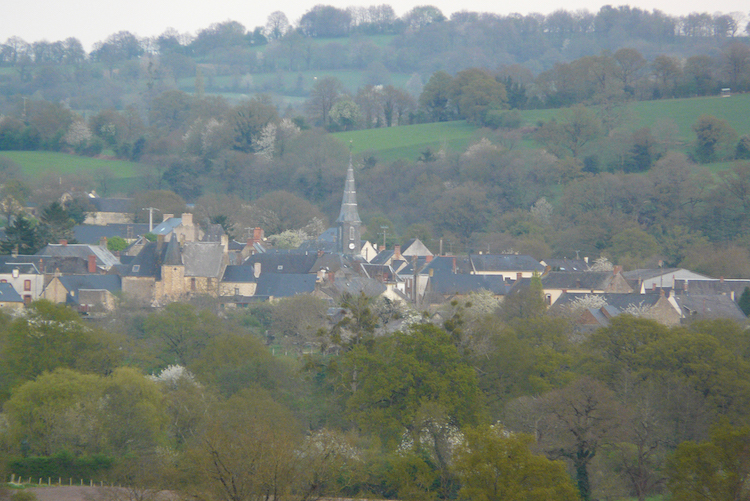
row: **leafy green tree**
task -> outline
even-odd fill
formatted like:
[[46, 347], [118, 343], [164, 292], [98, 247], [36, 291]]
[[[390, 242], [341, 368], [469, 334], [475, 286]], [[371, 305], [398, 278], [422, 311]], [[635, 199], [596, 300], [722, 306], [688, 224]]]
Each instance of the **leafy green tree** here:
[[692, 128], [696, 135], [695, 150], [696, 157], [700, 162], [705, 163], [728, 158], [734, 153], [732, 149], [737, 138], [737, 133], [729, 124], [726, 120], [720, 119], [710, 115], [701, 115]]
[[264, 128], [271, 124], [277, 124], [279, 120], [278, 113], [275, 106], [271, 102], [268, 96], [256, 97], [237, 106], [233, 111], [231, 115], [231, 122], [234, 134], [234, 148], [241, 151], [248, 152], [257, 151]]
[[450, 119], [452, 115], [449, 108], [452, 83], [452, 77], [446, 71], [438, 71], [433, 74], [425, 85], [419, 98], [419, 104], [420, 108], [424, 109], [428, 116], [433, 121], [446, 121]]
[[330, 122], [329, 115], [334, 105], [344, 90], [343, 85], [339, 79], [329, 76], [318, 80], [314, 83], [311, 89], [309, 98], [305, 105], [308, 114], [315, 123], [324, 127], [328, 126]]
[[337, 130], [349, 131], [356, 128], [362, 117], [360, 107], [353, 101], [349, 98], [344, 98], [336, 102], [330, 110], [329, 118], [331, 123], [331, 127]]
[[220, 333], [219, 327], [221, 323], [216, 316], [206, 310], [199, 310], [194, 306], [183, 303], [171, 303], [162, 311], [150, 314], [144, 321], [144, 331], [147, 337], [155, 341], [155, 354], [165, 365], [174, 364], [188, 365], [200, 355], [210, 338]]
[[121, 237], [116, 236], [107, 240], [107, 249], [113, 252], [117, 252], [125, 250], [128, 246], [127, 241]]
[[100, 445], [98, 415], [101, 392], [101, 376], [89, 375], [65, 368], [58, 368], [51, 372], [45, 372], [35, 379], [14, 389], [11, 397], [4, 406], [9, 425], [9, 434], [16, 447], [24, 440], [29, 446], [29, 454], [49, 455], [64, 450], [76, 453], [89, 453], [98, 452]]
[[453, 467], [459, 478], [462, 486], [459, 495], [460, 499], [483, 501], [544, 501], [552, 499], [563, 501], [578, 501], [577, 492], [565, 470], [564, 464], [532, 453], [533, 437], [529, 435], [510, 433], [494, 427], [481, 427], [465, 431], [465, 442], [458, 447]]
[[558, 119], [549, 122], [540, 129], [537, 139], [550, 149], [552, 153], [558, 156], [570, 155], [574, 158], [579, 158], [585, 146], [601, 136], [601, 123], [594, 113], [585, 107], [579, 105], [563, 111], [559, 114]]
[[750, 427], [734, 427], [725, 423], [713, 429], [710, 441], [698, 443], [687, 441], [680, 444], [668, 464], [668, 484], [674, 498], [688, 501], [708, 500], [723, 501], [735, 501], [747, 498], [750, 464]]
[[[344, 383], [352, 390], [347, 403], [348, 413], [364, 430], [379, 434], [387, 444], [396, 445], [405, 430], [417, 450], [428, 445], [423, 432], [432, 435], [433, 446], [439, 448], [455, 427], [476, 424], [482, 412], [482, 400], [474, 371], [461, 358], [449, 335], [435, 326], [421, 325], [412, 328], [409, 333], [397, 333], [390, 337], [377, 339], [370, 350], [367, 345], [361, 345], [348, 352], [341, 364], [346, 368]], [[431, 426], [441, 424], [436, 429]]]

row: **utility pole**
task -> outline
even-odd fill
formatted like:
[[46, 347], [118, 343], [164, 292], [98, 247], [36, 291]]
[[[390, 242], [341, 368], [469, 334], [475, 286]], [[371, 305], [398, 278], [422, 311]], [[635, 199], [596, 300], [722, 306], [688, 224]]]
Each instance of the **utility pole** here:
[[148, 210], [149, 212], [149, 233], [151, 233], [153, 229], [153, 211], [155, 210], [159, 210], [159, 209], [152, 207], [148, 207], [143, 209], [144, 210]]
[[383, 230], [383, 248], [386, 249], [386, 234], [388, 227], [389, 226], [380, 226], [381, 230]]

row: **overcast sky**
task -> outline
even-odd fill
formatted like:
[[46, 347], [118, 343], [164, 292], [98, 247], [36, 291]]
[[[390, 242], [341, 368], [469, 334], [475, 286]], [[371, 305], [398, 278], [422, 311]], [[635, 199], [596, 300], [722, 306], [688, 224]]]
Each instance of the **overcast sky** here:
[[[77, 37], [88, 51], [94, 43], [118, 31], [127, 30], [141, 37], [156, 36], [171, 27], [182, 33], [195, 33], [213, 23], [231, 20], [241, 22], [248, 30], [264, 24], [268, 15], [273, 11], [282, 10], [293, 24], [306, 12], [318, 3], [344, 8], [353, 5], [367, 6], [390, 2], [359, 0], [306, 1], [296, 0], [279, 0], [267, 2], [212, 0], [204, 3], [169, 0], [135, 0], [121, 1], [83, 0], [6, 0], [0, 14], [0, 43], [12, 36], [18, 36], [29, 42], [41, 40], [56, 41], [71, 37]], [[492, 12], [500, 14], [538, 12], [547, 14], [561, 8], [568, 10], [587, 9], [596, 13], [606, 2], [591, 0], [570, 0], [563, 2], [552, 0], [527, 0], [521, 3], [492, 0], [439, 0], [433, 1], [404, 0], [391, 4], [399, 17], [416, 5], [434, 4], [447, 16], [461, 10]], [[630, 5], [650, 10], [656, 8], [674, 16], [694, 12], [743, 12], [746, 16], [750, 11], [748, 0], [727, 0], [720, 2], [710, 2], [706, 0], [633, 0]]]

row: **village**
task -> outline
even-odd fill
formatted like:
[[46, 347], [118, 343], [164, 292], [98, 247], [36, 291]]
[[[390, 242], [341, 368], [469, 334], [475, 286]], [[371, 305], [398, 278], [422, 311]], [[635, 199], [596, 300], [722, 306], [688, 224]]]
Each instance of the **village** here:
[[[85, 317], [96, 317], [115, 310], [121, 302], [153, 308], [202, 296], [214, 299], [221, 309], [246, 307], [252, 303], [308, 294], [327, 301], [334, 312], [343, 294], [382, 297], [409, 305], [416, 310], [436, 314], [442, 305], [481, 291], [492, 295], [498, 301], [529, 288], [534, 277], [539, 277], [546, 305], [553, 309], [575, 311], [574, 323], [584, 330], [607, 326], [612, 317], [626, 313], [672, 326], [699, 320], [722, 318], [741, 321], [747, 318], [738, 304], [750, 281], [728, 277], [710, 277], [682, 268], [635, 269], [626, 271], [604, 258], [592, 260], [587, 257], [537, 260], [529, 255], [473, 253], [458, 255], [431, 252], [418, 238], [411, 239], [389, 249], [361, 239], [362, 225], [358, 212], [353, 167], [349, 164], [340, 213], [335, 226], [295, 250], [274, 250], [265, 237], [263, 228], [255, 227], [245, 243], [230, 239], [219, 224], [200, 226], [189, 211], [181, 214], [164, 214], [160, 224], [133, 224], [126, 199], [92, 199], [97, 210], [87, 216], [86, 224], [75, 227], [76, 243], [62, 242], [47, 245], [34, 255], [0, 255], [0, 307], [22, 308], [39, 299], [70, 305]], [[124, 251], [112, 252], [107, 248], [107, 238], [122, 237], [130, 244]]]

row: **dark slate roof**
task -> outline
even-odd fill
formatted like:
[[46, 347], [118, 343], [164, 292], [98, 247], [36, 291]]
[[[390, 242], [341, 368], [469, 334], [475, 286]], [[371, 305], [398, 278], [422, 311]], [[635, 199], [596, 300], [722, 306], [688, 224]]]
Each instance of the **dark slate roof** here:
[[263, 253], [258, 253], [251, 256], [243, 264], [252, 266], [256, 263], [261, 263], [261, 274], [304, 274], [319, 271], [312, 269], [318, 257], [316, 252], [309, 252], [305, 253], [293, 252], [270, 251]]
[[374, 279], [382, 282], [383, 281], [392, 282], [396, 280], [394, 270], [390, 266], [386, 265], [372, 265], [374, 264], [363, 263], [361, 266], [363, 270], [366, 274], [368, 278]]
[[569, 272], [586, 271], [591, 267], [584, 260], [576, 259], [570, 259], [566, 258], [560, 259], [549, 258], [544, 260], [540, 263], [550, 267], [552, 271]]
[[223, 228], [220, 224], [209, 224], [207, 227], [204, 235], [202, 241], [207, 242], [221, 242], [221, 237], [227, 234], [226, 233]]
[[455, 264], [456, 273], [463, 274], [469, 274], [471, 271], [470, 261], [466, 258], [450, 256], [440, 256], [433, 258], [433, 260], [422, 269], [421, 274], [428, 274], [430, 269], [435, 270], [435, 273], [440, 272], [452, 272]]
[[733, 291], [735, 295], [735, 301], [739, 301], [739, 299], [746, 287], [750, 287], [750, 280], [736, 279], [732, 279], [688, 280], [676, 279], [674, 288], [676, 292], [682, 293], [701, 294], [709, 295], [714, 294], [731, 294]]
[[347, 266], [345, 256], [337, 253], [325, 253], [317, 258], [309, 271], [316, 273], [321, 270], [324, 270], [330, 272], [335, 272], [342, 268]]
[[550, 272], [541, 278], [544, 289], [586, 289], [590, 290], [601, 289], [605, 289], [613, 276], [613, 272]]
[[[597, 294], [597, 296], [603, 298], [607, 305], [621, 310], [627, 309], [630, 306], [646, 306], [650, 307], [655, 305], [659, 300], [661, 296], [657, 294], [652, 294], [626, 293], [622, 294], [618, 293], [610, 293], [606, 294]], [[554, 304], [555, 307], [563, 306], [572, 302], [579, 298], [591, 295], [586, 293], [562, 293]]]
[[[404, 266], [398, 270], [398, 275], [402, 277], [414, 275], [414, 264], [413, 260], [408, 260]], [[428, 264], [426, 256], [421, 256], [417, 258], [416, 266], [418, 273]]]
[[0, 283], [0, 302], [7, 302], [23, 303], [23, 299], [10, 283]]
[[132, 277], [160, 277], [160, 268], [162, 260], [162, 256], [166, 250], [166, 245], [163, 245], [161, 251], [157, 253], [157, 242], [147, 242], [138, 254], [132, 258], [128, 264], [127, 271], [124, 272], [124, 275]]
[[11, 274], [16, 268], [20, 274], [27, 275], [37, 275], [41, 273], [34, 262], [15, 262], [17, 263], [9, 262], [0, 262], [0, 274]]
[[390, 259], [393, 257], [395, 251], [393, 249], [389, 250], [385, 250], [381, 251], [370, 261], [370, 264], [378, 265], [382, 265], [386, 263]]
[[436, 292], [443, 295], [462, 295], [483, 290], [487, 290], [496, 295], [507, 295], [511, 287], [499, 276], [459, 274], [440, 272], [436, 271], [430, 279], [430, 288], [432, 292]]
[[239, 251], [243, 250], [246, 246], [246, 244], [237, 241], [233, 239], [229, 241], [228, 246], [228, 250], [231, 251]]
[[342, 294], [347, 293], [351, 295], [355, 295], [363, 294], [369, 297], [376, 297], [382, 294], [387, 288], [379, 281], [367, 278], [355, 276], [350, 277], [337, 277], [332, 285], [337, 294]]
[[700, 319], [713, 318], [724, 318], [742, 321], [748, 319], [737, 304], [727, 295], [705, 295], [689, 293], [690, 294], [678, 294], [673, 297], [681, 309], [681, 313], [689, 320], [691, 317]]
[[169, 241], [166, 245], [166, 251], [163, 257], [163, 264], [169, 266], [179, 266], [183, 264], [182, 257], [178, 240], [174, 234], [173, 234]]
[[249, 283], [256, 282], [254, 274], [254, 267], [246, 265], [228, 265], [225, 269], [222, 280], [223, 282], [242, 283]]
[[100, 225], [76, 225], [73, 230], [76, 241], [86, 244], [98, 244], [103, 237], [109, 238], [116, 237], [120, 237], [126, 239], [131, 239], [148, 232], [148, 224], [132, 223], [134, 224], [110, 224], [102, 226]]
[[545, 268], [536, 260], [533, 257], [525, 255], [501, 254], [496, 255], [490, 254], [472, 254], [469, 257], [476, 273], [489, 272], [518, 271], [518, 270], [543, 272]]
[[219, 277], [223, 263], [223, 246], [218, 242], [189, 242], [184, 245], [182, 252], [182, 259], [185, 266], [185, 277]]
[[[75, 276], [60, 276], [59, 280], [68, 292], [68, 302], [78, 303], [79, 290], [106, 290], [112, 293], [116, 293], [121, 291], [121, 278], [116, 275], [79, 275]], [[70, 292], [76, 292], [73, 294]]]
[[97, 267], [107, 270], [115, 265], [120, 264], [119, 259], [104, 247], [98, 245], [86, 244], [48, 244], [36, 254], [39, 255], [46, 255], [54, 257], [69, 257], [82, 259], [88, 261], [88, 255], [95, 255]]
[[133, 212], [133, 199], [121, 198], [110, 198], [90, 197], [88, 200], [97, 212], [129, 213]]
[[275, 273], [262, 273], [258, 279], [255, 295], [269, 297], [290, 297], [299, 294], [311, 293], [315, 290], [316, 276], [309, 274]]

